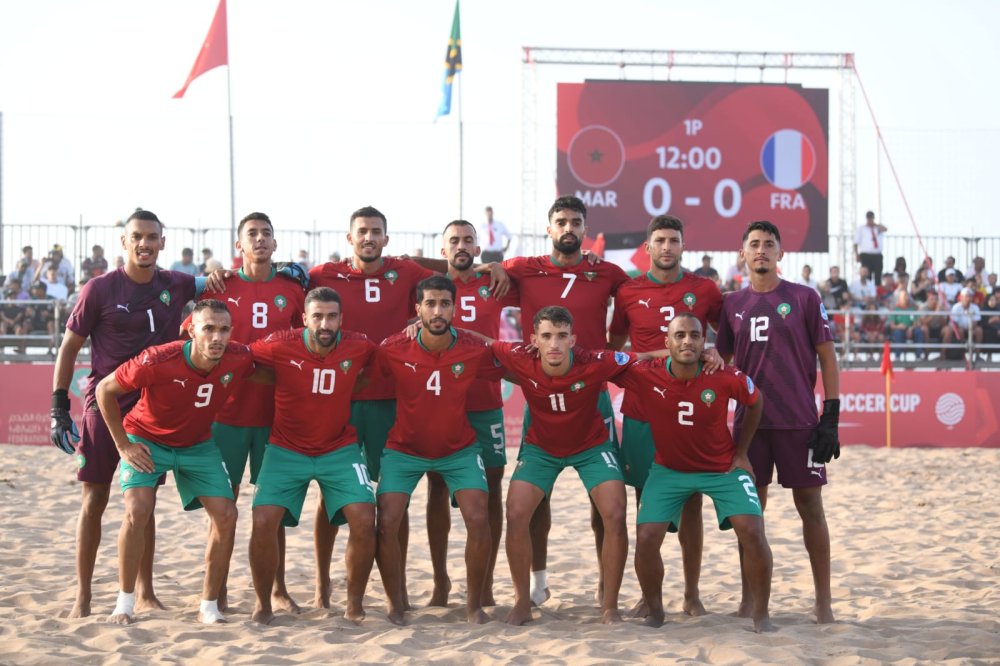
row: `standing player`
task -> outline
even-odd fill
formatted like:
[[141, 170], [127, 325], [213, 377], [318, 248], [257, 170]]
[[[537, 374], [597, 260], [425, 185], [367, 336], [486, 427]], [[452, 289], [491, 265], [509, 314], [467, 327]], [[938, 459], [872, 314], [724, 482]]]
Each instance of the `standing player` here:
[[[755, 490], [747, 451], [763, 410], [763, 399], [750, 378], [731, 367], [710, 376], [704, 372], [700, 358], [704, 350], [703, 328], [695, 313], [681, 311], [672, 319], [666, 339], [670, 355], [667, 359], [636, 363], [614, 380], [650, 404], [649, 416], [656, 452], [638, 514], [635, 567], [648, 612], [645, 625], [659, 627], [665, 618], [662, 602], [663, 563], [660, 550], [666, 531], [678, 531], [678, 523], [683, 524], [681, 509], [692, 494], [707, 493], [713, 500], [720, 529], [734, 529], [746, 555], [746, 567], [754, 603], [752, 614], [755, 632], [774, 631], [768, 613], [771, 572], [771, 554], [764, 532], [761, 506]], [[747, 407], [739, 442], [735, 446], [727, 425], [729, 398]]]
[[492, 545], [488, 517], [488, 487], [477, 437], [465, 415], [467, 394], [476, 376], [499, 379], [503, 371], [494, 364], [492, 354], [477, 335], [454, 330], [451, 325], [455, 309], [455, 284], [443, 275], [422, 280], [416, 289], [417, 310], [422, 326], [414, 340], [403, 332], [384, 341], [376, 354], [375, 371], [391, 379], [398, 386], [397, 419], [388, 435], [378, 486], [378, 533], [377, 559], [388, 601], [388, 619], [397, 624], [404, 623], [403, 572], [404, 563], [399, 534], [410, 496], [422, 476], [429, 471], [442, 475], [465, 521], [467, 536], [465, 555], [467, 571], [467, 594], [466, 611], [468, 622], [481, 623], [490, 620], [482, 609], [482, 595]]
[[[706, 331], [709, 324], [716, 328], [723, 298], [715, 281], [684, 270], [681, 265], [683, 250], [683, 223], [676, 217], [663, 215], [652, 218], [647, 230], [646, 250], [650, 258], [651, 268], [646, 274], [621, 286], [616, 294], [614, 315], [610, 327], [610, 347], [623, 350], [626, 340], [630, 339], [632, 352], [650, 352], [663, 349], [663, 342], [670, 322], [679, 313], [694, 314]], [[634, 487], [638, 505], [654, 457], [655, 447], [642, 400], [636, 392], [626, 389], [622, 405], [623, 425], [621, 454], [626, 484]], [[682, 551], [685, 587], [683, 608], [689, 615], [696, 616], [705, 614], [698, 587], [703, 539], [702, 496], [694, 492], [685, 504], [678, 532]]]
[[[298, 325], [302, 315], [304, 294], [300, 283], [278, 272], [271, 259], [277, 247], [272, 222], [266, 214], [253, 211], [239, 222], [236, 246], [242, 257], [242, 268], [225, 278], [220, 299], [224, 300], [232, 316], [232, 341], [249, 345], [273, 332], [288, 330]], [[251, 484], [256, 483], [275, 412], [274, 388], [270, 385], [248, 382], [235, 387], [229, 400], [217, 416], [212, 428], [213, 439], [220, 450], [230, 475], [234, 497], [238, 498], [241, 482], [249, 459]], [[294, 612], [300, 610], [287, 591], [284, 574], [284, 529], [278, 535], [280, 554], [274, 586], [272, 603], [276, 608]], [[219, 607], [225, 611], [228, 606], [227, 584], [224, 579], [219, 598]]]
[[[119, 597], [109, 621], [129, 625], [136, 614], [134, 584], [144, 548], [143, 533], [155, 507], [155, 490], [159, 477], [172, 469], [184, 509], [190, 511], [204, 506], [213, 525], [206, 553], [206, 569], [202, 591], [199, 618], [204, 623], [226, 622], [216, 603], [228, 567], [234, 540], [237, 512], [225, 464], [211, 437], [211, 423], [237, 384], [255, 372], [252, 356], [247, 346], [230, 342], [231, 318], [222, 301], [206, 300], [196, 304], [189, 329], [191, 340], [177, 341], [147, 349], [100, 382], [95, 394], [101, 413], [121, 457], [120, 478], [126, 509], [119, 535]], [[124, 395], [141, 389], [141, 398], [123, 422], [118, 400]]]
[[[109, 497], [110, 485], [120, 456], [94, 400], [97, 384], [121, 364], [144, 349], [176, 339], [184, 307], [201, 289], [193, 277], [181, 273], [159, 270], [156, 265], [159, 253], [164, 247], [163, 225], [154, 213], [139, 209], [128, 218], [120, 240], [126, 257], [123, 267], [87, 281], [70, 316], [54, 368], [51, 419], [51, 440], [64, 452], [72, 454], [77, 440], [78, 480], [82, 482], [81, 506], [76, 533], [77, 598], [69, 617], [87, 617], [91, 611], [91, 585], [101, 534], [101, 522]], [[69, 415], [68, 391], [79, 352], [88, 337], [90, 338], [91, 371], [88, 380], [81, 434], [77, 435], [76, 427]], [[155, 539], [155, 525], [152, 519], [147, 524], [144, 556], [138, 571], [136, 610], [163, 608], [153, 592], [152, 567]], [[122, 414], [128, 413], [138, 399], [138, 392], [122, 395], [119, 405]]]
[[[511, 291], [501, 300], [494, 298], [490, 290], [491, 276], [475, 270], [474, 260], [480, 253], [475, 226], [465, 220], [455, 220], [444, 228], [442, 255], [448, 260], [448, 274], [456, 287], [457, 322], [461, 328], [474, 331], [492, 339], [499, 338], [499, 319], [504, 306], [517, 304], [517, 291]], [[468, 419], [481, 447], [480, 454], [484, 462], [489, 490], [489, 519], [492, 545], [483, 594], [483, 606], [495, 605], [492, 591], [494, 570], [503, 528], [503, 505], [501, 484], [506, 463], [506, 450], [500, 381], [476, 380], [469, 390], [466, 406]], [[440, 475], [429, 472], [427, 521], [434, 580], [434, 589], [429, 606], [446, 606], [451, 585], [447, 572], [447, 544], [450, 527], [450, 509], [448, 505], [448, 489]]]
[[[519, 290], [523, 339], [530, 339], [535, 314], [545, 306], [560, 305], [571, 312], [579, 345], [586, 349], [607, 349], [607, 310], [610, 299], [629, 278], [620, 267], [608, 262], [592, 263], [585, 258], [581, 250], [586, 231], [586, 206], [578, 197], [564, 196], [557, 199], [549, 209], [547, 232], [552, 242], [552, 254], [534, 257], [519, 257], [506, 260], [502, 264]], [[539, 605], [549, 596], [546, 568], [547, 554], [547, 536], [551, 526], [551, 514], [547, 493], [532, 524], [532, 539], [534, 546], [532, 600]], [[610, 397], [605, 388], [599, 397], [599, 407], [613, 441], [617, 444], [613, 409]], [[591, 515], [599, 564], [601, 559], [603, 535], [599, 511], [592, 506]], [[599, 580], [598, 597], [604, 587]]]
[[538, 354], [524, 352], [522, 343], [492, 342], [491, 347], [498, 360], [520, 381], [531, 416], [531, 421], [519, 454], [519, 462], [508, 489], [506, 549], [515, 591], [515, 604], [506, 622], [518, 626], [532, 619], [529, 577], [534, 535], [530, 529], [532, 517], [540, 503], [549, 496], [559, 473], [568, 466], [576, 469], [604, 524], [604, 540], [600, 565], [602, 623], [620, 622], [618, 598], [628, 547], [625, 519], [625, 489], [616, 451], [597, 405], [605, 382], [621, 372], [631, 363], [632, 357], [622, 352], [584, 350], [575, 346], [577, 338], [573, 333], [573, 318], [566, 308], [551, 305], [534, 314], [531, 342], [537, 347]]
[[274, 368], [276, 415], [257, 484], [253, 505], [253, 531], [250, 547], [250, 560], [257, 600], [252, 619], [266, 625], [273, 617], [271, 592], [279, 562], [279, 535], [282, 525], [297, 526], [310, 481], [315, 479], [321, 488], [328, 522], [351, 525], [346, 552], [347, 578], [347, 619], [358, 623], [365, 617], [362, 601], [375, 556], [375, 497], [362, 452], [357, 445], [357, 433], [348, 422], [351, 410], [350, 401], [356, 379], [376, 348], [365, 335], [341, 330], [341, 300], [334, 290], [320, 286], [307, 294], [303, 320], [307, 328], [274, 333], [252, 345], [255, 361]]
[[[725, 295], [716, 345], [723, 357], [732, 359], [769, 397], [760, 425], [748, 449], [763, 510], [766, 506], [768, 485], [777, 466], [779, 484], [792, 489], [795, 506], [802, 520], [804, 542], [809, 555], [815, 587], [815, 614], [819, 623], [833, 622], [830, 583], [830, 539], [820, 491], [827, 482], [825, 463], [839, 456], [839, 374], [828, 317], [818, 294], [813, 289], [780, 279], [776, 266], [783, 256], [778, 228], [770, 222], [758, 221], [748, 224], [740, 252], [750, 269], [750, 288]], [[814, 398], [817, 358], [821, 369], [824, 395], [823, 412], [818, 421]], [[747, 617], [756, 601], [745, 577], [739, 614]], [[746, 411], [738, 406], [734, 430], [738, 440]]]

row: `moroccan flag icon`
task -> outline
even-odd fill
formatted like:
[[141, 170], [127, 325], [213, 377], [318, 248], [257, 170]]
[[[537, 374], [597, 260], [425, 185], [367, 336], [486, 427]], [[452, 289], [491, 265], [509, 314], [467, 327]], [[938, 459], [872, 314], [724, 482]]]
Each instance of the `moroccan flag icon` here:
[[625, 162], [625, 151], [624, 144], [616, 133], [607, 127], [596, 125], [590, 125], [579, 130], [570, 142], [567, 153], [568, 165], [573, 176], [583, 185], [594, 188], [602, 187], [615, 181], [621, 175]]
[[771, 135], [765, 142], [761, 151], [761, 168], [764, 175], [771, 184], [781, 189], [790, 190], [798, 189], [809, 181], [815, 169], [816, 155], [813, 145], [805, 135], [793, 129], [782, 129]]

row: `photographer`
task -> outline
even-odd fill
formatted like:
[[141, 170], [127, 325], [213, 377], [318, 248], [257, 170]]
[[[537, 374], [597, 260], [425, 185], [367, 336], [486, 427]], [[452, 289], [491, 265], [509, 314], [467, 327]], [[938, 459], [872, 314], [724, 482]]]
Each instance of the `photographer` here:
[[75, 284], [74, 269], [72, 264], [64, 255], [62, 246], [57, 244], [52, 249], [48, 256], [41, 262], [34, 275], [32, 282], [37, 282], [43, 279], [43, 276], [47, 276], [48, 268], [51, 266], [55, 268], [55, 282], [65, 285], [69, 292], [73, 291]]

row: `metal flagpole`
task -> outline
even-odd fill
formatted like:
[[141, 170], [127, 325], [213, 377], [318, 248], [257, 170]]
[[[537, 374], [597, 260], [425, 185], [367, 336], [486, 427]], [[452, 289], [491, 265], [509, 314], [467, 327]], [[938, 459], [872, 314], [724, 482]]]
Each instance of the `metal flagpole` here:
[[[231, 239], [235, 241], [236, 235], [235, 188], [234, 179], [234, 162], [233, 139], [233, 120], [231, 108], [230, 74], [231, 66], [228, 62], [226, 67], [227, 77], [227, 101], [228, 121], [229, 143], [229, 170], [230, 192], [231, 222]], [[235, 246], [231, 241], [231, 257], [235, 259]]]
[[462, 110], [462, 84], [459, 76], [455, 76], [458, 86], [458, 124], [459, 146], [459, 219], [465, 219], [464, 214], [464, 132]]

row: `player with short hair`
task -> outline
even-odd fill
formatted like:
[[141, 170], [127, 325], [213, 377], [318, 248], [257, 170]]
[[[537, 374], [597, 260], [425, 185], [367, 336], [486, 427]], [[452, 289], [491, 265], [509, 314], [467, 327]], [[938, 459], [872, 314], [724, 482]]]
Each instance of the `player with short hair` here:
[[[731, 358], [769, 397], [760, 425], [748, 449], [763, 510], [767, 505], [767, 490], [777, 466], [779, 484], [792, 490], [794, 502], [803, 524], [803, 537], [810, 560], [816, 593], [815, 612], [819, 624], [833, 621], [830, 581], [830, 540], [822, 500], [821, 487], [827, 483], [826, 463], [839, 456], [839, 373], [829, 320], [819, 296], [812, 288], [782, 280], [777, 269], [783, 256], [779, 229], [768, 221], [752, 221], [744, 231], [740, 257], [744, 257], [750, 270], [750, 288], [725, 295], [716, 345], [723, 358]], [[817, 359], [821, 370], [824, 398], [822, 416], [818, 418], [814, 399]], [[744, 575], [743, 597], [738, 613], [748, 616], [754, 603], [752, 589]], [[746, 410], [738, 405], [734, 427], [735, 436], [740, 439]]]
[[365, 617], [362, 601], [375, 556], [375, 495], [355, 429], [350, 425], [351, 397], [358, 376], [374, 352], [375, 346], [365, 335], [341, 329], [341, 301], [337, 292], [324, 286], [311, 290], [305, 298], [304, 328], [277, 332], [251, 345], [256, 362], [274, 368], [276, 415], [258, 479], [253, 504], [253, 530], [250, 546], [250, 560], [257, 600], [252, 620], [267, 625], [273, 617], [271, 591], [279, 561], [279, 532], [282, 525], [297, 526], [310, 481], [316, 480], [321, 490], [329, 522], [351, 526], [345, 557], [347, 568], [347, 603], [345, 618], [358, 623]]
[[600, 597], [603, 623], [621, 622], [618, 599], [628, 547], [625, 519], [625, 497], [624, 482], [615, 447], [609, 437], [606, 424], [598, 409], [598, 401], [605, 382], [623, 371], [635, 359], [625, 352], [586, 350], [576, 346], [577, 338], [573, 331], [573, 317], [567, 309], [559, 306], [541, 308], [534, 316], [531, 343], [537, 347], [537, 353], [526, 351], [524, 343], [492, 342], [491, 347], [498, 360], [519, 380], [531, 415], [531, 421], [518, 457], [519, 461], [508, 488], [506, 549], [515, 591], [515, 605], [505, 621], [518, 626], [532, 620], [529, 575], [534, 535], [529, 526], [538, 505], [550, 494], [559, 473], [568, 466], [576, 469], [604, 523], [604, 539], [600, 563], [603, 585]]
[[[637, 363], [613, 380], [629, 390], [649, 407], [646, 411], [656, 450], [638, 513], [635, 568], [648, 612], [645, 625], [659, 627], [665, 618], [662, 601], [663, 563], [660, 550], [666, 531], [677, 531], [683, 520], [681, 513], [691, 495], [705, 493], [713, 500], [720, 530], [734, 529], [745, 554], [745, 561], [754, 604], [751, 614], [756, 632], [773, 631], [768, 612], [772, 563], [759, 501], [754, 485], [747, 451], [763, 410], [763, 398], [749, 377], [730, 367], [711, 375], [704, 372], [700, 359], [706, 344], [700, 319], [692, 312], [680, 311], [672, 318], [665, 338], [670, 357]], [[747, 407], [739, 442], [735, 444], [727, 426], [728, 406], [730, 398]]]
[[[533, 332], [534, 315], [545, 306], [556, 305], [564, 307], [572, 313], [579, 346], [586, 349], [607, 349], [607, 312], [609, 301], [629, 278], [621, 268], [610, 262], [593, 263], [581, 250], [586, 233], [586, 205], [576, 196], [563, 196], [556, 199], [548, 211], [547, 232], [552, 243], [552, 252], [548, 255], [512, 258], [504, 261], [503, 266], [519, 290], [523, 339], [528, 340]], [[547, 493], [540, 505], [532, 526], [532, 541], [534, 545], [532, 600], [539, 604], [549, 597], [546, 568], [548, 533], [551, 527], [551, 514]], [[610, 394], [604, 389], [599, 397], [599, 408], [608, 428], [611, 441], [618, 443]], [[591, 519], [600, 571], [605, 571], [600, 565], [603, 539], [600, 512], [592, 505]], [[599, 597], [605, 585], [599, 580], [597, 593]]]
[[[674, 316], [683, 313], [694, 314], [706, 331], [708, 325], [717, 326], [722, 300], [721, 292], [714, 281], [683, 269], [681, 265], [684, 247], [682, 220], [667, 214], [653, 217], [648, 226], [645, 247], [650, 259], [650, 269], [645, 274], [622, 285], [616, 293], [614, 313], [610, 327], [610, 347], [621, 350], [630, 339], [632, 352], [650, 352], [663, 349], [667, 329]], [[637, 504], [641, 499], [643, 490], [655, 452], [655, 445], [642, 400], [635, 391], [625, 390], [621, 408], [623, 419], [621, 455], [626, 484], [634, 487]], [[694, 492], [684, 505], [684, 511], [677, 533], [681, 545], [685, 587], [683, 609], [692, 616], [705, 614], [698, 587], [703, 539], [702, 496]], [[643, 615], [642, 605], [636, 609], [636, 614]]]
[[453, 503], [460, 509], [467, 529], [466, 551], [467, 587], [466, 617], [470, 623], [483, 623], [489, 619], [482, 609], [482, 596], [491, 547], [487, 505], [488, 489], [479, 443], [465, 415], [467, 394], [475, 378], [498, 378], [503, 375], [483, 341], [474, 334], [455, 330], [451, 325], [455, 309], [455, 284], [445, 276], [434, 276], [420, 282], [416, 292], [416, 313], [423, 324], [414, 340], [403, 332], [384, 341], [377, 351], [373, 365], [373, 374], [389, 377], [397, 387], [397, 420], [388, 434], [378, 486], [378, 534], [377, 559], [388, 601], [387, 619], [397, 624], [404, 624], [403, 569], [405, 565], [398, 536], [410, 497], [421, 477], [428, 472], [440, 473], [450, 489]]
[[[191, 341], [177, 341], [149, 348], [101, 380], [96, 390], [96, 401], [121, 458], [119, 477], [126, 509], [119, 535], [119, 597], [109, 621], [128, 625], [135, 620], [135, 581], [144, 547], [143, 531], [155, 508], [155, 488], [161, 476], [172, 469], [184, 509], [190, 511], [204, 506], [213, 525], [206, 553], [206, 569], [202, 591], [199, 618], [202, 623], [226, 622], [216, 602], [233, 550], [237, 512], [225, 464], [211, 437], [211, 423], [238, 383], [256, 372], [252, 356], [247, 346], [230, 342], [231, 317], [221, 300], [204, 300], [195, 305], [189, 330]], [[118, 401], [123, 395], [142, 390], [137, 405], [122, 419]]]
[[[96, 404], [95, 390], [101, 379], [114, 372], [119, 365], [146, 348], [176, 339], [184, 306], [202, 290], [203, 283], [186, 274], [157, 269], [157, 259], [165, 244], [163, 225], [154, 213], [138, 208], [127, 220], [121, 236], [121, 246], [125, 253], [124, 266], [88, 281], [70, 315], [54, 368], [51, 419], [51, 437], [53, 444], [68, 454], [76, 453], [78, 480], [82, 482], [81, 507], [76, 530], [76, 553], [77, 594], [70, 618], [90, 616], [93, 574], [101, 536], [101, 525], [119, 455]], [[69, 389], [78, 355], [88, 337], [90, 341], [91, 370], [88, 379], [80, 434], [70, 416]], [[138, 574], [136, 610], [162, 607], [153, 590], [152, 568], [155, 540], [155, 523], [149, 520], [144, 555]], [[140, 396], [137, 391], [122, 396], [119, 405], [122, 414], [128, 413]]]

